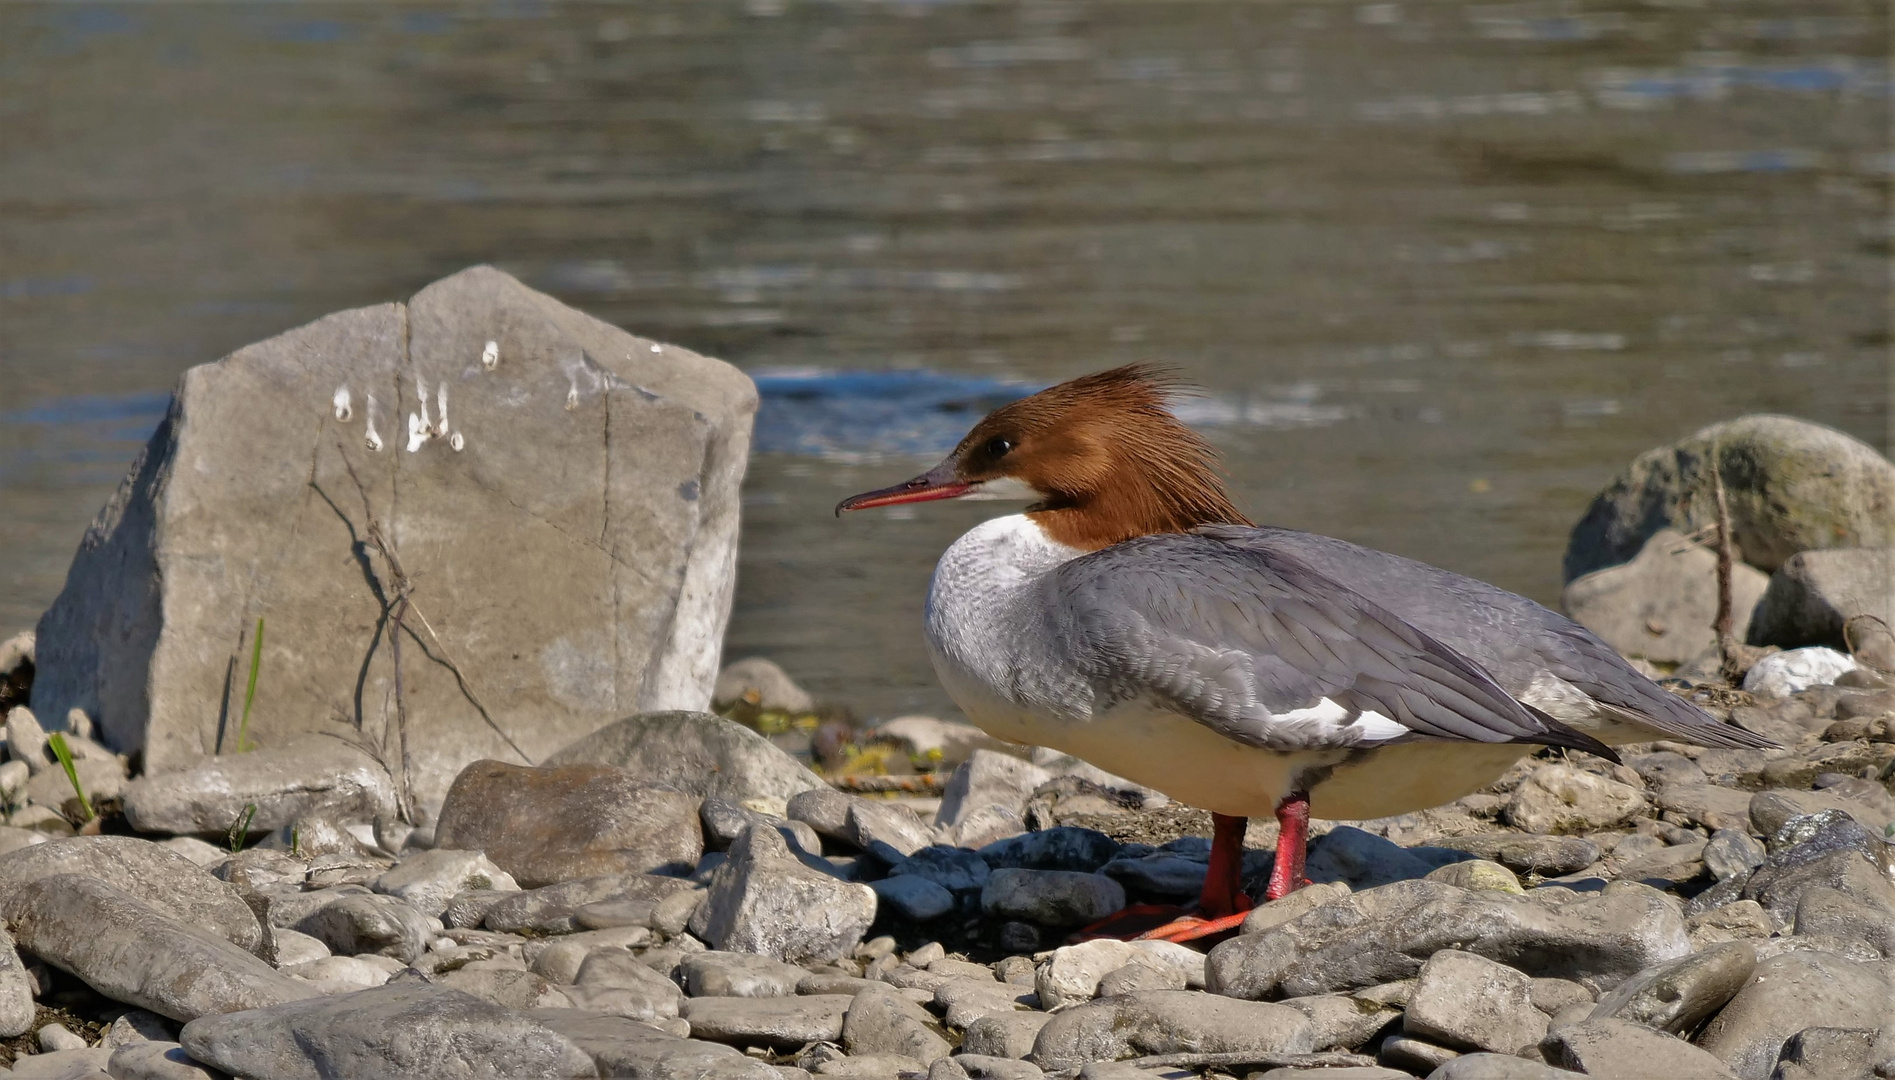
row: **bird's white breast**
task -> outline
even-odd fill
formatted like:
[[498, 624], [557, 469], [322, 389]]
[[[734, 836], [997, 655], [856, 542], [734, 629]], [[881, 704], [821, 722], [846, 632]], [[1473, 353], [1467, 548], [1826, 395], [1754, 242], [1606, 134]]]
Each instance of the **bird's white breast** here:
[[[944, 687], [974, 722], [997, 737], [1028, 744], [1057, 746], [1056, 730], [1074, 718], [1072, 710], [1089, 706], [1089, 702], [1047, 700], [1047, 684], [1072, 677], [1059, 669], [1044, 640], [1045, 615], [1034, 587], [1044, 575], [1084, 552], [1053, 541], [1027, 515], [1011, 515], [986, 521], [959, 538], [937, 562], [926, 607], [926, 631], [937, 673]], [[1064, 713], [1064, 721], [1047, 714], [1049, 710]]]

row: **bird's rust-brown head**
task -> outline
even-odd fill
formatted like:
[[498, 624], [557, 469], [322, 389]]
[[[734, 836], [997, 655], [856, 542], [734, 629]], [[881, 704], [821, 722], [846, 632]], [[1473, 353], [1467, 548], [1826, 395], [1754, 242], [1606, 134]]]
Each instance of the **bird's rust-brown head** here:
[[837, 505], [838, 512], [1020, 489], [1035, 501], [1026, 512], [1054, 541], [1083, 550], [1095, 550], [1141, 535], [1187, 531], [1205, 524], [1251, 524], [1231, 502], [1218, 471], [1216, 451], [1166, 409], [1167, 398], [1181, 387], [1167, 371], [1135, 364], [1073, 379], [997, 409], [977, 424], [946, 459], [930, 471], [902, 484], [854, 496]]

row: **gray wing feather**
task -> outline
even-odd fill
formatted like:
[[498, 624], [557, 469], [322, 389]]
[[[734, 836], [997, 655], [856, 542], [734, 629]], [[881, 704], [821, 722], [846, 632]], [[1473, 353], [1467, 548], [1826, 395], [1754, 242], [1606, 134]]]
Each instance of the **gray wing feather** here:
[[[1168, 535], [1139, 538], [1072, 560], [1045, 579], [1058, 637], [1069, 643], [1071, 660], [1090, 678], [1106, 702], [1153, 696], [1236, 741], [1278, 750], [1422, 739], [1477, 742], [1536, 742], [1604, 750], [1597, 742], [1527, 710], [1473, 663], [1381, 608], [1289, 556], [1237, 547], [1204, 536]], [[1351, 718], [1373, 711], [1409, 729], [1396, 740], [1373, 738], [1358, 725], [1284, 723], [1280, 715], [1318, 705], [1324, 697], [1343, 705]]]
[[1286, 529], [1215, 526], [1201, 532], [1237, 547], [1294, 559], [1331, 578], [1348, 582], [1351, 589], [1478, 664], [1515, 697], [1524, 695], [1536, 677], [1545, 673], [1579, 688], [1608, 711], [1657, 733], [1708, 746], [1771, 747], [1773, 742], [1722, 722], [1640, 674], [1606, 643], [1574, 621], [1528, 599], [1481, 581], [1419, 562], [1325, 536]]

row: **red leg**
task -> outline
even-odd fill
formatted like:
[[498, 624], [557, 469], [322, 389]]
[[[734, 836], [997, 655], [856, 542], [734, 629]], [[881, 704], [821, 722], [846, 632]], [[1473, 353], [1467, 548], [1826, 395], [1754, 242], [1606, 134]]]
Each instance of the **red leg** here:
[[1136, 904], [1079, 931], [1072, 938], [1075, 942], [1100, 938], [1183, 941], [1195, 940], [1235, 929], [1242, 922], [1252, 904], [1242, 890], [1242, 863], [1243, 839], [1248, 823], [1247, 818], [1213, 814], [1214, 836], [1207, 872], [1195, 915], [1175, 906]]
[[1266, 900], [1275, 900], [1308, 884], [1303, 875], [1307, 846], [1310, 810], [1307, 792], [1293, 792], [1276, 810], [1280, 831], [1273, 869], [1266, 891]]
[[[1199, 901], [1197, 915], [1183, 915], [1136, 936], [1138, 940], [1192, 941], [1228, 933], [1240, 927], [1252, 903], [1242, 890], [1243, 839], [1248, 823], [1246, 818], [1213, 814], [1214, 834], [1209, 867]], [[1274, 900], [1309, 883], [1303, 878], [1310, 808], [1307, 793], [1295, 791], [1276, 808], [1281, 834], [1266, 897]], [[1149, 905], [1139, 905], [1081, 931], [1074, 940], [1116, 936], [1130, 929], [1133, 922], [1164, 916], [1165, 909]]]
[[1197, 917], [1186, 916], [1138, 936], [1140, 940], [1192, 941], [1225, 934], [1240, 927], [1252, 904], [1242, 889], [1242, 864], [1243, 840], [1248, 824], [1248, 818], [1228, 816], [1213, 813], [1214, 835], [1208, 870], [1198, 905]]
[[1207, 918], [1220, 918], [1248, 910], [1253, 905], [1242, 890], [1242, 862], [1243, 840], [1248, 824], [1248, 818], [1227, 816], [1213, 813], [1214, 835], [1208, 870], [1198, 906], [1200, 914]]

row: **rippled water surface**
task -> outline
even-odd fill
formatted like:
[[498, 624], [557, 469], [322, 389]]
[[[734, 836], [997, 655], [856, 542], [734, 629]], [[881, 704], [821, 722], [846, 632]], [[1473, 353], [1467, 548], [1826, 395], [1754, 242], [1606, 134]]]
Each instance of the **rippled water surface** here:
[[832, 518], [837, 498], [917, 473], [991, 405], [1069, 375], [1136, 359], [1173, 363], [1206, 390], [1185, 408], [1225, 453], [1241, 502], [1260, 519], [1333, 533], [1449, 566], [1551, 601], [1566, 533], [1595, 490], [1638, 451], [1742, 410], [1790, 411], [1883, 445], [1888, 415], [1889, 96], [1886, 4], [1846, 0], [1721, 0], [1716, 4], [1375, 2], [703, 3], [0, 5], [0, 630], [31, 623], [56, 592], [82, 528], [118, 480], [183, 368], [335, 309], [398, 298], [463, 265], [488, 260], [601, 317], [732, 360], [763, 389], [730, 654], [770, 654], [815, 691], [871, 715], [949, 708], [928, 671], [917, 614], [932, 559], [993, 504], [952, 504]]

